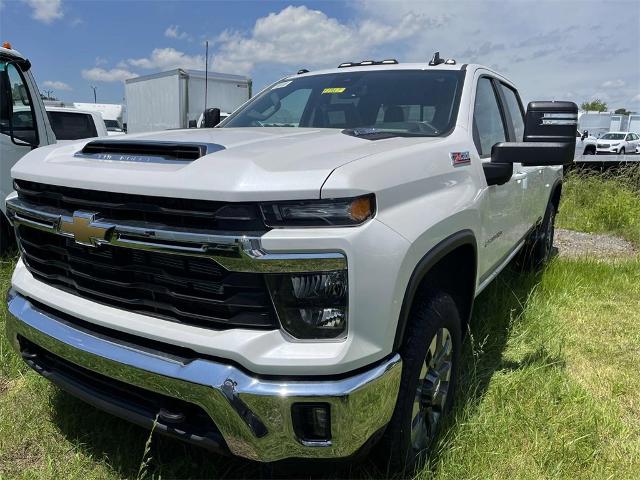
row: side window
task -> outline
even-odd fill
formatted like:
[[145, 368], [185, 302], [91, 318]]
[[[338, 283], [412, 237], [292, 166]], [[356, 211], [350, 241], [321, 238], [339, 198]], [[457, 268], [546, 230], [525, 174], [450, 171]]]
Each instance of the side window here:
[[517, 93], [509, 87], [501, 83], [500, 87], [503, 93], [506, 103], [506, 107], [508, 110], [513, 124], [515, 136], [514, 142], [523, 142], [524, 132], [524, 117], [519, 99]]
[[0, 87], [2, 100], [0, 103], [0, 133], [10, 135], [12, 127], [15, 138], [31, 144], [37, 144], [38, 142], [34, 109], [27, 85], [23, 75], [15, 65], [11, 63], [0, 62], [2, 69], [0, 77]]
[[492, 146], [497, 143], [506, 141], [505, 128], [496, 96], [493, 88], [492, 81], [486, 77], [481, 77], [478, 82], [474, 106], [473, 123], [473, 137], [480, 156], [485, 156], [490, 155]]

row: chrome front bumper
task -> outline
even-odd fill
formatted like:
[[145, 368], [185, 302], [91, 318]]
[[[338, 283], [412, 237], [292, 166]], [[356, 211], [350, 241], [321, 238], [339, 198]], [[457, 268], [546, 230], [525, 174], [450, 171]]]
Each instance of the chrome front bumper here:
[[[7, 336], [14, 347], [19, 353], [25, 340], [69, 363], [111, 379], [199, 406], [210, 416], [232, 454], [254, 460], [268, 462], [289, 458], [330, 458], [345, 457], [354, 453], [389, 422], [395, 405], [400, 382], [402, 359], [397, 355], [365, 371], [349, 376], [330, 379], [264, 379], [256, 377], [233, 365], [210, 359], [196, 359], [185, 362], [159, 352], [138, 347], [130, 342], [119, 341], [77, 326], [35, 305], [17, 292], [11, 291], [8, 296], [9, 316], [7, 320]], [[330, 404], [331, 435], [330, 440], [310, 442], [296, 438], [291, 411], [293, 403], [314, 403]]]

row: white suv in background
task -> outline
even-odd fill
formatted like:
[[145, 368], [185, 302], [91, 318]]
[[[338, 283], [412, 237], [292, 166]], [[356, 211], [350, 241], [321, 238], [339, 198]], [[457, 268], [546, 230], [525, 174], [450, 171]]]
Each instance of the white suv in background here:
[[596, 145], [596, 154], [625, 154], [636, 153], [637, 150], [640, 144], [640, 137], [638, 134], [630, 132], [609, 132], [598, 138]]

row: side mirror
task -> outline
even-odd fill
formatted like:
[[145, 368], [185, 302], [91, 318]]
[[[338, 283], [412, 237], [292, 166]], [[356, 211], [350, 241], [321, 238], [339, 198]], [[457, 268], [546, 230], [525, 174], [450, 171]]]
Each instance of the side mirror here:
[[573, 163], [575, 151], [577, 116], [578, 109], [576, 103], [570, 102], [541, 101], [543, 102], [529, 102], [525, 119], [524, 142], [501, 142], [492, 147], [491, 163], [520, 163], [525, 166], [539, 166], [568, 165]]
[[589, 134], [588, 130], [584, 130], [582, 133], [582, 135], [581, 139], [583, 140], [587, 138], [588, 138]]
[[203, 128], [212, 128], [220, 123], [220, 108], [210, 108], [204, 111], [204, 115]]
[[524, 166], [541, 166], [568, 165], [573, 163], [575, 152], [575, 145], [568, 142], [563, 143], [557, 142], [503, 142], [495, 144], [492, 148], [491, 159], [491, 163], [504, 164], [520, 163]]

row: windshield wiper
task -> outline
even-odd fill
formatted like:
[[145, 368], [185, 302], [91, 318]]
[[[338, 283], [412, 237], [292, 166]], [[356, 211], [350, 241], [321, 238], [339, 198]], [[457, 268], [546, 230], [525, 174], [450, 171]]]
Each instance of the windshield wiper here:
[[360, 128], [346, 129], [342, 130], [342, 133], [347, 135], [373, 140], [397, 137], [425, 137], [430, 136], [423, 133], [404, 131], [391, 130], [374, 128], [375, 127], [358, 127]]

